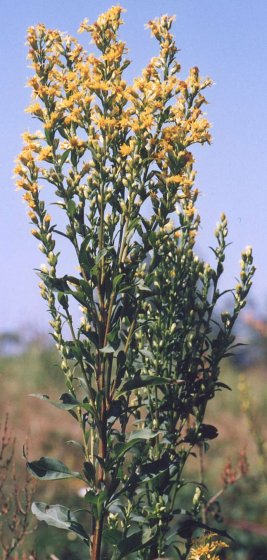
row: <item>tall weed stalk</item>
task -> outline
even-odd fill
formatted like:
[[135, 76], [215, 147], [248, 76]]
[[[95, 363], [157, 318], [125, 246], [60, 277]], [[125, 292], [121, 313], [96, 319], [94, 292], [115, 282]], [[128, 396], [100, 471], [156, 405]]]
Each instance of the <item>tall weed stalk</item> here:
[[[95, 23], [82, 22], [80, 30], [89, 34], [96, 48], [90, 55], [76, 39], [40, 24], [28, 30], [29, 57], [35, 73], [29, 81], [34, 101], [27, 110], [39, 123], [41, 130], [23, 135], [24, 146], [16, 164], [17, 184], [23, 190], [35, 236], [46, 259], [39, 272], [41, 293], [49, 308], [54, 339], [61, 357], [61, 367], [66, 380], [66, 391], [57, 402], [42, 395], [38, 397], [70, 414], [80, 424], [83, 459], [80, 472], [74, 472], [56, 458], [44, 457], [27, 465], [34, 477], [47, 481], [73, 477], [80, 479], [86, 486], [84, 509], [77, 514], [64, 505], [33, 504], [32, 509], [37, 518], [57, 527], [75, 532], [89, 548], [90, 559], [98, 560], [102, 558], [151, 560], [163, 555], [185, 559], [193, 555], [192, 540], [197, 531], [210, 530], [201, 520], [201, 492], [193, 487], [192, 509], [185, 511], [180, 495], [187, 482], [183, 478], [184, 467], [195, 446], [202, 445], [217, 436], [217, 429], [204, 421], [207, 404], [224, 385], [219, 381], [220, 363], [234, 346], [233, 327], [249, 291], [254, 270], [250, 247], [242, 253], [240, 280], [232, 292], [234, 308], [218, 317], [214, 310], [222, 294], [219, 288], [227, 244], [227, 220], [223, 214], [216, 228], [215, 267], [200, 259], [194, 249], [200, 219], [195, 206], [198, 196], [194, 183], [192, 146], [210, 142], [209, 123], [202, 111], [206, 101], [203, 92], [211, 83], [211, 79], [201, 79], [197, 67], [192, 68], [186, 80], [179, 78], [180, 66], [176, 59], [177, 49], [171, 29], [174, 18], [166, 16], [150, 21], [148, 26], [160, 49], [131, 86], [122, 77], [129, 63], [125, 44], [118, 36], [123, 8], [116, 6], [101, 15]], [[68, 243], [77, 263], [77, 274], [68, 274], [63, 249]], [[46, 193], [62, 213], [56, 211], [58, 224], [48, 210]], [[81, 322], [77, 325], [73, 302], [80, 305]]]

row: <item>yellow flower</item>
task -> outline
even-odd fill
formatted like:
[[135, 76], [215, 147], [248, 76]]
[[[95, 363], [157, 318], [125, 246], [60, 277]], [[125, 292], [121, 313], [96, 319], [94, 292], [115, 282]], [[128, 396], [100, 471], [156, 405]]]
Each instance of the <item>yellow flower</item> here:
[[35, 209], [36, 207], [36, 203], [33, 198], [30, 192], [26, 192], [23, 196], [23, 198], [28, 204], [30, 208]]
[[25, 177], [27, 176], [27, 172], [25, 168], [20, 164], [19, 163], [15, 166], [14, 170], [14, 174], [16, 175], [20, 175], [21, 177]]
[[80, 55], [84, 52], [83, 46], [76, 44], [75, 48], [72, 51], [69, 56], [69, 59], [75, 62], [82, 58]]
[[22, 164], [27, 166], [28, 165], [34, 162], [34, 159], [33, 154], [31, 150], [25, 147], [22, 151], [20, 155], [19, 154], [18, 159]]
[[63, 150], [74, 149], [81, 149], [86, 147], [86, 143], [77, 136], [73, 136], [68, 139], [70, 140], [65, 140], [65, 141], [60, 143], [59, 147]]
[[54, 127], [55, 124], [57, 123], [61, 116], [59, 112], [53, 111], [49, 116], [49, 117], [46, 121], [44, 125], [44, 128], [48, 130]]
[[159, 18], [155, 18], [154, 20], [150, 20], [145, 26], [146, 29], [150, 29], [151, 31], [152, 36], [155, 36], [159, 41], [162, 37], [162, 32], [164, 28], [170, 28], [172, 23], [175, 21], [175, 16], [170, 16], [164, 15]]
[[84, 19], [81, 23], [78, 29], [78, 33], [82, 33], [86, 31], [89, 31], [90, 29], [90, 25], [88, 25], [89, 21], [88, 18], [84, 18]]
[[115, 127], [116, 123], [116, 119], [114, 118], [101, 116], [97, 115], [98, 116], [92, 116], [92, 119], [100, 128], [105, 130], [111, 128], [111, 127]]
[[102, 57], [102, 59], [108, 62], [116, 62], [120, 60], [122, 56], [125, 51], [125, 43], [123, 42], [118, 42], [110, 47], [105, 53]]
[[191, 204], [189, 204], [185, 209], [185, 214], [190, 218], [192, 218], [194, 215], [196, 211], [196, 208]]
[[40, 161], [46, 160], [50, 161], [53, 156], [53, 151], [51, 146], [47, 146], [42, 148], [38, 155], [38, 158], [36, 158]]
[[43, 118], [43, 110], [40, 104], [36, 102], [25, 109], [25, 112], [28, 112], [37, 116], [41, 118]]
[[104, 47], [103, 33], [104, 31], [105, 42], [109, 43], [116, 40], [116, 34], [119, 27], [123, 22], [121, 18], [120, 19], [121, 13], [125, 10], [119, 6], [113, 6], [107, 11], [99, 16], [95, 23], [88, 25], [88, 20], [84, 20], [80, 27], [80, 32], [88, 31], [91, 35], [93, 42], [99, 47]]
[[195, 540], [195, 542], [190, 551], [190, 555], [188, 560], [221, 560], [217, 554], [218, 548], [227, 548], [228, 546], [227, 544], [221, 541], [217, 540], [213, 540], [216, 535], [210, 534], [211, 535], [206, 535], [202, 537]]
[[170, 220], [163, 226], [162, 230], [168, 233], [172, 232], [174, 228], [174, 224], [172, 220]]
[[140, 124], [140, 128], [144, 129], [148, 129], [152, 127], [154, 122], [153, 119], [152, 115], [146, 114], [144, 116], [143, 114], [140, 118], [141, 123]]
[[28, 179], [27, 181], [25, 177], [24, 179], [18, 179], [15, 184], [16, 184], [17, 188], [20, 189], [28, 190], [29, 188], [29, 184]]
[[140, 124], [138, 120], [138, 118], [137, 120], [136, 118], [131, 121], [130, 126], [133, 131], [134, 132], [138, 132], [140, 129]]
[[181, 184], [182, 183], [184, 178], [180, 175], [172, 175], [166, 178], [166, 184], [173, 183], [177, 184]]
[[65, 124], [75, 123], [80, 124], [81, 122], [81, 113], [82, 109], [77, 107], [76, 107], [66, 116], [64, 120]]
[[31, 133], [27, 131], [23, 133], [22, 133], [21, 137], [22, 136], [24, 143], [29, 144], [39, 139], [43, 139], [45, 138], [43, 133], [39, 130], [38, 129], [35, 133]]
[[28, 213], [28, 216], [32, 221], [36, 219], [35, 213], [34, 212], [30, 210]]
[[91, 81], [90, 88], [93, 90], [98, 91], [96, 90], [107, 91], [107, 92], [111, 89], [111, 85], [110, 83], [103, 80], [98, 79]]
[[32, 46], [34, 48], [36, 48], [37, 40], [41, 37], [45, 35], [46, 29], [45, 25], [43, 24], [39, 24], [35, 27], [32, 26], [28, 28], [27, 36], [27, 40], [28, 44]]
[[131, 153], [131, 151], [132, 151], [130, 146], [125, 143], [120, 147], [120, 152], [123, 157], [125, 157]]

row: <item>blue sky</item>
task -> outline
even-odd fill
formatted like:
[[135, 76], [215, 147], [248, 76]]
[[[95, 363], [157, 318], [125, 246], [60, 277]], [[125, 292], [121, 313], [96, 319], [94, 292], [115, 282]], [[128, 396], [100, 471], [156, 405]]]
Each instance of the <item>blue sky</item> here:
[[[241, 249], [249, 244], [253, 245], [257, 272], [251, 296], [257, 303], [261, 311], [267, 311], [267, 262], [266, 258], [267, 236], [266, 218], [267, 202], [267, 73], [266, 69], [267, 51], [267, 4], [265, 0], [169, 0], [125, 0], [120, 3], [127, 9], [122, 36], [127, 41], [132, 61], [130, 76], [138, 75], [158, 47], [143, 26], [147, 21], [163, 13], [176, 14], [177, 18], [173, 28], [180, 51], [179, 58], [182, 64], [182, 77], [186, 77], [191, 66], [198, 66], [202, 76], [211, 76], [215, 84], [208, 92], [208, 118], [212, 122], [213, 144], [196, 150], [197, 185], [202, 193], [197, 205], [202, 217], [199, 245], [201, 256], [212, 259], [208, 246], [213, 243], [213, 232], [221, 212], [226, 212], [229, 222], [229, 241], [233, 242], [229, 248], [223, 287], [233, 287], [239, 266], [238, 262]], [[42, 22], [51, 27], [63, 30], [75, 35], [81, 21], [87, 16], [93, 22], [98, 15], [112, 5], [112, 1], [104, 0], [44, 0], [16, 2], [12, 0], [1, 0], [0, 7], [1, 32], [0, 37], [1, 76], [0, 182], [2, 198], [0, 224], [1, 273], [0, 278], [0, 330], [34, 327], [47, 331], [48, 319], [45, 304], [39, 296], [38, 280], [33, 271], [43, 261], [35, 241], [29, 233], [30, 227], [20, 193], [16, 192], [12, 178], [13, 161], [21, 148], [21, 132], [33, 127], [29, 115], [23, 112], [29, 101], [31, 92], [24, 86], [31, 72], [27, 66], [25, 39], [27, 27]]]

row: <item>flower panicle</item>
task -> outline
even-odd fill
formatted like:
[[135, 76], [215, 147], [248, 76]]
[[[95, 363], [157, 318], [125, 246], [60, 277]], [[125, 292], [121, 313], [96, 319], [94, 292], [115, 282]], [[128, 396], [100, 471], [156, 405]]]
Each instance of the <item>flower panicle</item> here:
[[[38, 210], [40, 203], [38, 198], [40, 190], [47, 181], [57, 187], [61, 181], [69, 197], [79, 196], [81, 205], [83, 196], [90, 199], [90, 204], [99, 204], [99, 200], [91, 197], [90, 193], [100, 181], [98, 167], [105, 150], [108, 158], [116, 153], [117, 160], [112, 169], [105, 170], [107, 181], [123, 172], [121, 182], [126, 189], [131, 187], [136, 194], [135, 205], [139, 208], [150, 195], [159, 226], [164, 228], [164, 212], [160, 200], [162, 195], [168, 212], [177, 210], [178, 216], [182, 213], [188, 225], [193, 244], [198, 217], [194, 203], [197, 197], [197, 190], [193, 188], [195, 176], [193, 169], [193, 157], [189, 149], [192, 144], [210, 142], [209, 121], [204, 117], [200, 106], [206, 102], [201, 92], [208, 83], [200, 80], [198, 67], [194, 67], [186, 81], [178, 79], [175, 73], [179, 72], [180, 66], [175, 60], [176, 46], [170, 30], [176, 17], [166, 15], [149, 22], [147, 26], [160, 44], [160, 54], [152, 59], [139, 78], [129, 87], [121, 76], [128, 62], [124, 57], [126, 46], [117, 36], [123, 10], [122, 6], [114, 6], [91, 24], [85, 18], [78, 31], [88, 31], [100, 52], [99, 56], [87, 52], [68, 34], [46, 28], [43, 23], [28, 29], [29, 54], [36, 74], [28, 81], [33, 93], [33, 101], [26, 111], [41, 122], [42, 130], [39, 134], [24, 133], [24, 145], [14, 172], [18, 175], [17, 186], [25, 190], [24, 198], [29, 205], [31, 215]], [[154, 166], [158, 174], [142, 187], [135, 180], [141, 165]], [[69, 166], [81, 167], [83, 155], [88, 156], [94, 167], [83, 164], [83, 172], [73, 172]], [[111, 200], [114, 187], [112, 180], [107, 188], [106, 201]], [[119, 204], [123, 211], [128, 212], [128, 202], [120, 200]], [[107, 71], [111, 73], [112, 78], [107, 78]]]

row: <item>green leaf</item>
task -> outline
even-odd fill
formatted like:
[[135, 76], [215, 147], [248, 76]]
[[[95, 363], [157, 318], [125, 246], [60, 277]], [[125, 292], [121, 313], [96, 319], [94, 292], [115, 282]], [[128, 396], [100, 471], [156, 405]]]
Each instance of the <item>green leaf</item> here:
[[94, 482], [95, 480], [95, 469], [93, 464], [89, 461], [85, 461], [84, 464], [84, 474], [86, 478], [89, 482]]
[[65, 278], [53, 278], [48, 274], [41, 271], [37, 271], [38, 276], [39, 276], [46, 286], [46, 287], [54, 292], [63, 292], [66, 294], [70, 294], [71, 292]]
[[146, 348], [144, 348], [139, 351], [142, 356], [151, 360], [153, 360], [153, 353], [149, 350]]
[[61, 157], [60, 162], [61, 168], [63, 165], [66, 161], [70, 153], [70, 150], [65, 150], [67, 151], [64, 151]]
[[67, 203], [67, 210], [68, 214], [72, 217], [74, 217], [74, 216], [76, 212], [76, 205], [74, 201], [73, 200], [69, 200]]
[[118, 274], [118, 275], [114, 277], [112, 286], [113, 286], [114, 291], [119, 284], [120, 284], [122, 279], [124, 278], [125, 274], [126, 273], [122, 273]]
[[125, 455], [127, 451], [133, 447], [141, 440], [138, 439], [134, 439], [136, 440], [131, 440], [130, 442], [124, 443], [116, 443], [114, 447], [115, 456], [116, 460], [121, 458]]
[[39, 521], [45, 521], [49, 525], [56, 527], [60, 529], [71, 531], [75, 533], [89, 546], [89, 540], [88, 535], [85, 530], [81, 524], [77, 522], [76, 518], [70, 510], [64, 506], [58, 504], [54, 505], [48, 505], [43, 502], [33, 502], [31, 510], [34, 515], [36, 516]]
[[146, 482], [160, 478], [164, 475], [168, 474], [169, 470], [169, 458], [168, 453], [164, 453], [164, 454], [159, 460], [151, 461], [141, 465], [141, 470], [140, 475], [142, 483]]
[[89, 273], [94, 264], [94, 260], [91, 255], [92, 250], [90, 246], [92, 239], [91, 241], [91, 236], [90, 234], [86, 236], [81, 244], [79, 254], [79, 262], [82, 267]]
[[141, 293], [142, 291], [142, 297], [144, 297], [146, 295], [151, 295], [152, 293], [152, 291], [144, 282], [142, 278], [137, 284], [137, 286], [136, 286]]
[[216, 427], [212, 425], [208, 424], [202, 423], [200, 427], [200, 433], [203, 439], [215, 439], [217, 436], [218, 438], [218, 431]]
[[146, 375], [148, 376], [138, 377], [134, 378], [126, 381], [120, 389], [117, 395], [121, 395], [127, 392], [138, 388], [151, 386], [162, 385], [173, 383], [173, 379], [170, 379], [158, 376], [154, 376]]
[[76, 167], [78, 162], [78, 158], [77, 155], [76, 150], [72, 149], [71, 152], [71, 162], [74, 167]]
[[87, 332], [86, 331], [86, 336], [91, 343], [97, 348], [98, 348], [99, 344], [99, 336], [97, 332], [89, 330], [91, 331]]
[[83, 478], [79, 472], [71, 471], [65, 464], [58, 460], [53, 458], [47, 457], [41, 457], [40, 459], [35, 461], [29, 462], [27, 460], [27, 468], [34, 478], [41, 480], [54, 480], [72, 478], [77, 478], [83, 481]]
[[121, 542], [122, 536], [122, 532], [115, 528], [108, 528], [104, 530], [103, 535], [103, 542], [104, 542], [111, 545], [117, 545], [120, 540]]
[[218, 431], [216, 427], [212, 425], [203, 423], [197, 428], [190, 428], [187, 433], [184, 439], [185, 442], [193, 444], [207, 440], [215, 439], [218, 435]]
[[100, 491], [97, 493], [91, 490], [90, 490], [86, 493], [85, 497], [85, 501], [90, 504], [91, 504], [93, 511], [94, 515], [98, 518], [100, 518], [102, 511], [104, 502], [107, 500], [107, 491], [105, 490]]
[[130, 442], [134, 440], [143, 440], [143, 439], [147, 440], [155, 438], [157, 436], [163, 432], [157, 431], [159, 432], [154, 432], [149, 428], [144, 428], [144, 429], [136, 431], [131, 433], [128, 439], [128, 442]]
[[75, 440], [67, 440], [66, 442], [67, 444], [75, 446], [75, 447], [80, 449], [80, 450], [84, 451], [84, 448], [80, 442]]
[[128, 284], [123, 284], [118, 291], [120, 293], [126, 293], [132, 290], [133, 288], [133, 286]]
[[95, 418], [96, 416], [96, 412], [92, 405], [87, 402], [82, 402], [84, 403], [80, 403], [80, 406], [83, 408], [88, 412]]
[[108, 252], [108, 248], [106, 247], [102, 249], [97, 253], [96, 259], [95, 257], [95, 265], [98, 265], [102, 259]]
[[51, 131], [46, 128], [44, 128], [45, 137], [48, 145], [52, 145], [52, 136]]
[[75, 359], [79, 362], [82, 358], [83, 354], [83, 349], [82, 345], [80, 341], [74, 341], [76, 342], [70, 341], [65, 341], [65, 348], [66, 352], [65, 357], [68, 359]]
[[146, 527], [143, 531], [139, 531], [133, 534], [127, 538], [125, 538], [119, 543], [117, 545], [120, 552], [120, 555], [118, 560], [122, 560], [124, 558], [128, 558], [128, 555], [132, 553], [143, 549], [152, 544], [155, 539], [155, 536], [157, 531], [157, 527], [149, 528], [151, 527]]
[[104, 347], [100, 349], [100, 352], [103, 353], [110, 354], [116, 352], [116, 350], [118, 349], [114, 348], [110, 343], [108, 344]]
[[34, 397], [47, 402], [59, 409], [63, 410], [70, 411], [78, 407], [82, 408], [88, 412], [95, 418], [95, 413], [94, 409], [90, 403], [86, 402], [80, 402], [75, 399], [71, 394], [67, 393], [63, 393], [60, 398], [60, 401], [55, 401], [50, 399], [48, 395], [36, 394], [31, 394], [28, 396]]
[[62, 292], [58, 292], [58, 296], [57, 297], [60, 304], [63, 308], [65, 310], [67, 310], [69, 306], [68, 301], [68, 296], [67, 296]]
[[218, 388], [219, 391], [222, 388], [224, 388], [230, 391], [232, 391], [231, 387], [230, 387], [226, 384], [222, 382], [218, 381], [215, 385], [216, 389]]
[[93, 490], [89, 490], [86, 494], [85, 497], [85, 501], [88, 503], [93, 505], [97, 505], [98, 500], [98, 496]]
[[83, 404], [75, 400], [70, 394], [66, 393], [65, 393], [60, 397], [61, 401], [57, 401], [51, 400], [49, 396], [48, 395], [36, 394], [30, 394], [29, 396], [37, 398], [44, 401], [49, 402], [49, 403], [57, 408], [68, 411], [74, 409], [78, 406], [83, 406]]
[[126, 452], [139, 443], [141, 443], [143, 439], [144, 440], [148, 440], [152, 439], [161, 433], [162, 432], [153, 432], [148, 428], [144, 428], [143, 430], [135, 431], [137, 432], [132, 432], [129, 437], [127, 442], [123, 443], [119, 442], [115, 444], [114, 449], [116, 460], [123, 457], [126, 453]]
[[104, 248], [98, 252], [95, 259], [94, 264], [91, 270], [91, 274], [97, 274], [98, 269], [102, 259], [107, 255], [108, 251], [109, 248], [107, 247], [105, 248]]

